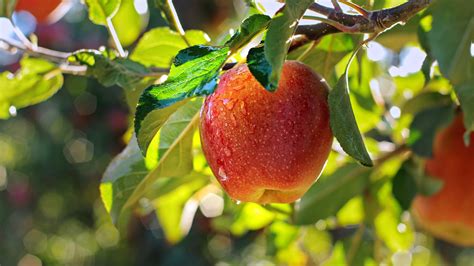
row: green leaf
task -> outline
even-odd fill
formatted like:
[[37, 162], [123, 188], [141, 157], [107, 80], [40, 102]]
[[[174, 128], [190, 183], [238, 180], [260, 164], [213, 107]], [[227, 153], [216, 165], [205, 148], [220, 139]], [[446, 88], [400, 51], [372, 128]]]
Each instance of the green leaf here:
[[226, 44], [226, 45], [230, 47], [231, 51], [236, 51], [243, 47], [249, 42], [259, 33], [267, 27], [271, 20], [271, 18], [265, 15], [260, 14], [256, 14], [249, 17], [243, 21], [239, 29], [231, 38]]
[[102, 200], [106, 209], [110, 215], [114, 224], [125, 222], [128, 217], [129, 216], [122, 212], [123, 206], [141, 180], [147, 175], [148, 171], [145, 166], [145, 162], [142, 156], [135, 137], [132, 137], [125, 149], [118, 155], [114, 158], [105, 171], [100, 186], [100, 191]]
[[[158, 155], [158, 162], [161, 163], [160, 168], [160, 176], [169, 176], [169, 177], [185, 175], [192, 171], [193, 167], [192, 144], [193, 138], [193, 134], [199, 120], [199, 113], [202, 103], [202, 99], [196, 99], [188, 102], [174, 113], [169, 118], [162, 127], [159, 134]], [[166, 154], [166, 160], [162, 160]], [[157, 172], [153, 172], [152, 173], [157, 174]]]
[[[153, 206], [154, 204], [156, 214], [167, 241], [172, 244], [179, 242], [188, 232], [183, 224], [188, 223], [192, 221], [183, 221], [186, 219], [193, 219], [195, 214], [190, 212], [196, 212], [198, 201], [190, 199], [195, 192], [205, 185], [207, 180], [203, 179], [197, 179], [197, 178], [180, 186], [168, 193], [159, 197], [153, 201]], [[186, 208], [186, 204], [188, 201], [191, 208]], [[188, 212], [185, 216], [184, 212]]]
[[[273, 90], [277, 88], [279, 83], [280, 75], [290, 44], [289, 40], [294, 33], [299, 20], [307, 9], [315, 0], [285, 0], [285, 6], [282, 13], [278, 13], [272, 20], [268, 29], [265, 41], [265, 57], [271, 66], [272, 71], [268, 79], [269, 81], [268, 87]], [[265, 84], [261, 84], [265, 87], [267, 87]]]
[[393, 180], [392, 185], [392, 193], [397, 201], [399, 203], [403, 210], [407, 210], [410, 208], [411, 204], [417, 193], [417, 185], [413, 175], [412, 164], [410, 160], [404, 162], [399, 170], [396, 174]]
[[69, 61], [72, 62], [87, 66], [87, 74], [94, 77], [103, 85], [107, 87], [117, 85], [123, 88], [132, 90], [146, 78], [148, 77], [149, 71], [146, 67], [134, 61], [123, 58], [117, 58], [113, 52], [92, 50], [80, 50], [69, 56]]
[[443, 186], [444, 182], [439, 179], [427, 176], [424, 171], [424, 163], [417, 163], [412, 158], [404, 162], [394, 177], [392, 184], [392, 194], [404, 211], [410, 209], [413, 200], [418, 193], [425, 196], [430, 196], [440, 191]]
[[470, 133], [474, 131], [474, 78], [462, 84], [454, 86], [454, 89], [461, 105], [463, 112], [464, 125], [466, 129], [466, 132], [464, 136], [465, 144], [469, 144], [470, 137]]
[[[346, 35], [330, 35], [325, 37], [324, 37], [318, 45], [310, 50], [300, 61], [311, 67], [316, 72], [323, 76], [326, 80], [330, 80], [334, 71], [336, 64], [340, 62], [350, 51], [354, 49], [353, 39]], [[313, 45], [310, 43], [293, 51], [288, 55], [288, 59], [292, 60], [296, 60]]]
[[54, 65], [44, 60], [24, 57], [20, 63], [21, 69], [15, 74], [8, 72], [4, 72], [0, 74], [0, 118], [6, 119], [10, 116], [9, 111], [11, 105], [17, 109], [40, 103], [48, 99], [58, 91], [63, 86], [63, 77], [61, 71]]
[[238, 212], [236, 219], [235, 217], [231, 226], [230, 225], [230, 230], [232, 234], [240, 236], [244, 234], [250, 230], [258, 230], [263, 228], [271, 223], [275, 219], [276, 215], [272, 212], [266, 209], [260, 205], [255, 203], [245, 203]]
[[261, 47], [256, 47], [249, 50], [247, 57], [247, 65], [249, 70], [252, 74], [266, 90], [271, 91], [275, 91], [275, 87], [271, 86], [269, 78], [272, 71], [271, 66], [265, 58], [264, 53], [264, 46], [259, 46]]
[[445, 106], [438, 106], [424, 110], [416, 114], [410, 126], [410, 134], [407, 143], [415, 153], [423, 157], [432, 157], [433, 151], [433, 144], [435, 136], [438, 130], [450, 124], [454, 117], [455, 111], [452, 105]]
[[121, 0], [121, 5], [117, 12], [114, 16], [112, 20], [114, 26], [121, 44], [124, 46], [128, 46], [134, 43], [136, 39], [140, 36], [142, 30], [145, 26], [147, 19], [146, 17], [139, 14], [135, 8], [134, 0]]
[[328, 99], [330, 112], [330, 123], [333, 134], [339, 142], [345, 152], [365, 166], [373, 166], [373, 163], [367, 151], [356, 121], [350, 100], [347, 74], [352, 60], [357, 52], [356, 50], [351, 57], [346, 67], [345, 73], [341, 76], [334, 89], [330, 91]]
[[[179, 33], [163, 27], [164, 28], [156, 28], [149, 31], [141, 38], [131, 55], [129, 58], [148, 67], [151, 66], [167, 68], [171, 66], [173, 58], [180, 50], [185, 49], [187, 45]], [[210, 40], [204, 32], [196, 30], [190, 30], [185, 33], [186, 38], [191, 45], [205, 44]]]
[[452, 104], [451, 96], [442, 94], [438, 92], [424, 92], [419, 94], [405, 102], [402, 108], [402, 112], [409, 114], [416, 114], [423, 110], [439, 106], [444, 106]]
[[10, 18], [15, 8], [17, 0], [0, 0], [0, 17], [5, 17]]
[[111, 18], [115, 15], [119, 8], [122, 0], [85, 0], [86, 5], [88, 6], [89, 18], [92, 22], [98, 25], [107, 25], [107, 19]]
[[127, 208], [132, 206], [152, 188], [153, 184], [161, 177], [177, 176], [187, 174], [192, 171], [193, 167], [192, 162], [192, 138], [199, 121], [199, 110], [202, 101], [199, 99], [194, 99], [182, 104], [182, 107], [176, 109], [163, 126], [159, 135], [160, 139], [157, 145], [158, 151], [151, 145], [147, 155], [147, 161], [149, 156], [155, 152], [158, 153], [157, 164], [152, 166], [153, 170], [151, 171], [142, 179], [128, 199], [126, 206]]
[[167, 22], [169, 26], [173, 31], [180, 32], [181, 29], [176, 25], [179, 25], [179, 21], [176, 21], [177, 17], [176, 16], [176, 11], [173, 5], [173, 4], [172, 0], [156, 0], [154, 1], [157, 7], [161, 12], [161, 15], [163, 19]]
[[433, 17], [432, 24], [432, 29], [428, 33], [428, 38], [432, 54], [437, 61], [444, 76], [448, 77], [453, 84], [458, 85], [468, 80], [474, 80], [474, 57], [471, 56], [471, 44], [474, 39], [474, 5], [467, 4], [465, 0], [436, 0], [429, 9]]
[[219, 72], [227, 58], [229, 50], [227, 47], [221, 48], [210, 48], [206, 46], [194, 46], [181, 51], [177, 56], [175, 60], [179, 65], [174, 64], [171, 68], [168, 80], [161, 84], [152, 86], [145, 90], [139, 101], [135, 117], [135, 130], [140, 148], [145, 153], [151, 141], [163, 124], [178, 107], [184, 104], [184, 100], [195, 96], [206, 95], [210, 93], [216, 88]]
[[309, 190], [301, 199], [301, 201], [297, 204], [295, 212], [295, 223], [299, 225], [311, 224], [336, 214], [338, 210], [342, 208], [351, 198], [363, 192], [369, 183], [369, 176], [371, 172], [369, 168], [366, 168], [354, 163], [343, 166], [329, 176], [322, 176]]

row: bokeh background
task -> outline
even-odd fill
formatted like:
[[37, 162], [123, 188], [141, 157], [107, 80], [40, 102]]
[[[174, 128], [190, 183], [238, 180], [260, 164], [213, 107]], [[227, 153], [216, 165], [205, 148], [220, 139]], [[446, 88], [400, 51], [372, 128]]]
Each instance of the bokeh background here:
[[[132, 219], [126, 234], [121, 235], [113, 225], [102, 204], [99, 193], [100, 180], [107, 165], [125, 146], [130, 118], [123, 91], [118, 87], [105, 88], [93, 79], [65, 75], [64, 87], [47, 102], [20, 110], [14, 118], [0, 122], [0, 265], [38, 266], [43, 265], [269, 265], [277, 264], [307, 265], [338, 265], [344, 243], [350, 240], [357, 227], [349, 225], [361, 222], [361, 198], [353, 198], [338, 215], [338, 222], [345, 226], [334, 226], [334, 218], [304, 229], [301, 247], [290, 246], [280, 249], [296, 232], [295, 228], [285, 223], [276, 221], [269, 227], [263, 227], [274, 220], [274, 214], [257, 205], [247, 204], [237, 217], [226, 216], [221, 219], [209, 220], [197, 211], [190, 233], [176, 244], [169, 243], [155, 213]], [[372, 90], [378, 90], [382, 87], [383, 96], [412, 93], [423, 84], [423, 75], [419, 72], [426, 54], [416, 44], [416, 22], [403, 28], [411, 34], [405, 34], [397, 27], [390, 38], [371, 43], [367, 50], [367, 57], [373, 67], [372, 74], [382, 76], [376, 79], [366, 78]], [[40, 46], [62, 51], [72, 51], [84, 48], [96, 48], [108, 44], [109, 38], [105, 28], [92, 24], [87, 18], [85, 6], [78, 1], [69, 1], [67, 14], [53, 24], [37, 24], [31, 16], [21, 12], [17, 14], [18, 22], [26, 35], [35, 32]], [[441, 264], [474, 265], [474, 250], [460, 248], [413, 231], [408, 213], [394, 219], [394, 213], [400, 213], [396, 206], [394, 211], [385, 213], [378, 226], [387, 231], [384, 239], [394, 251], [412, 245], [413, 265], [436, 265]], [[222, 33], [239, 24], [246, 12], [244, 1], [220, 0], [175, 0], [175, 6], [185, 29], [201, 29], [213, 39], [220, 38]], [[126, 9], [114, 19], [122, 43], [126, 46], [133, 46], [138, 37], [148, 29], [166, 25], [151, 0], [129, 0]], [[18, 56], [0, 52], [1, 70], [15, 71], [18, 67]], [[388, 108], [387, 118], [397, 120], [401, 115], [400, 108], [394, 105]], [[395, 5], [404, 1], [376, 1], [381, 6]], [[240, 207], [229, 203], [228, 209]], [[268, 6], [269, 10], [276, 10], [276, 6]], [[411, 245], [415, 238], [418, 244]]]

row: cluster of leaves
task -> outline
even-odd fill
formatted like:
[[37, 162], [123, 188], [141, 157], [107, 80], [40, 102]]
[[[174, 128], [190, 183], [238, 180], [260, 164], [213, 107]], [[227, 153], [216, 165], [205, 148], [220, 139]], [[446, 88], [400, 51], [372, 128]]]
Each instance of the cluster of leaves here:
[[[343, 150], [359, 163], [333, 152], [323, 175], [293, 209], [287, 205], [272, 205], [267, 208], [254, 204], [237, 205], [226, 200], [224, 215], [214, 220], [216, 227], [226, 228], [236, 235], [268, 226], [268, 238], [274, 254], [284, 261], [293, 259], [284, 252], [302, 252], [295, 243], [305, 226], [324, 220], [325, 227], [333, 229], [354, 224], [367, 224], [368, 228], [361, 226], [355, 234], [369, 244], [377, 238], [384, 240], [391, 251], [410, 248], [414, 241], [409, 233], [414, 231], [406, 222], [400, 220], [400, 212], [409, 208], [412, 200], [417, 194], [432, 195], [442, 187], [442, 182], [423, 174], [422, 160], [432, 155], [432, 145], [436, 131], [447, 125], [455, 115], [456, 107], [450, 95], [443, 94], [452, 86], [463, 111], [467, 134], [474, 129], [474, 73], [473, 57], [469, 56], [474, 29], [473, 11], [471, 6], [465, 7], [462, 0], [439, 0], [416, 21], [420, 43], [427, 54], [423, 69], [422, 86], [408, 85], [413, 77], [393, 78], [400, 90], [382, 103], [375, 101], [368, 85], [371, 77], [386, 71], [366, 58], [356, 45], [361, 39], [342, 34], [324, 37], [314, 49], [311, 43], [288, 53], [290, 39], [294, 33], [299, 20], [313, 0], [287, 1], [284, 9], [272, 18], [262, 14], [255, 14], [244, 20], [237, 31], [224, 42], [211, 45], [206, 33], [194, 30], [183, 32], [177, 24], [169, 1], [157, 1], [165, 19], [170, 23], [170, 27], [156, 28], [146, 32], [126, 59], [112, 50], [81, 50], [71, 54], [69, 63], [87, 66], [87, 75], [95, 78], [105, 86], [117, 85], [123, 88], [134, 117], [134, 133], [129, 139], [128, 145], [111, 163], [104, 174], [100, 189], [104, 205], [115, 223], [123, 227], [134, 209], [147, 213], [154, 210], [170, 242], [176, 243], [187, 233], [182, 223], [193, 203], [202, 201], [201, 195], [214, 185], [211, 173], [200, 150], [200, 144], [196, 132], [203, 97], [213, 92], [223, 68], [228, 62], [239, 57], [239, 51], [258, 35], [266, 32], [263, 43], [249, 50], [246, 60], [250, 70], [266, 90], [274, 91], [277, 87], [282, 66], [286, 59], [299, 59], [323, 76], [333, 87], [329, 96], [332, 130]], [[62, 73], [56, 66], [43, 60], [25, 57], [22, 61], [22, 68], [17, 74], [3, 73], [0, 80], [8, 86], [0, 88], [0, 117], [7, 117], [11, 107], [21, 108], [47, 99], [62, 86]], [[106, 27], [119, 22], [116, 18], [129, 1], [87, 0], [90, 21]], [[336, 237], [332, 260], [338, 261], [340, 253], [355, 264], [374, 252], [364, 245], [356, 245]], [[397, 160], [386, 158], [374, 163], [370, 157], [383, 154], [379, 144], [382, 140], [402, 148], [410, 147], [414, 154]], [[386, 111], [392, 106], [402, 106], [401, 119], [392, 124]], [[397, 233], [396, 227], [400, 222], [409, 227], [404, 234]], [[405, 89], [417, 95], [408, 100], [400, 96]], [[337, 225], [330, 225], [330, 217], [337, 217]], [[403, 136], [403, 129], [409, 127], [409, 137]], [[309, 235], [324, 233], [307, 229]], [[380, 131], [380, 122], [389, 129]], [[164, 80], [163, 69], [169, 69]], [[355, 208], [360, 215], [351, 214]]]

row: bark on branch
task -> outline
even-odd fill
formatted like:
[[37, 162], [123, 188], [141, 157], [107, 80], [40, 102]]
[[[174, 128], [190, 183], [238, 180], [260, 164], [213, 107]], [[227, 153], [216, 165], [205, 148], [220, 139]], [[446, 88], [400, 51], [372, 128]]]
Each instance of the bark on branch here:
[[[368, 11], [368, 16], [356, 15], [352, 15], [339, 12], [332, 8], [321, 5], [317, 3], [313, 3], [309, 9], [325, 16], [329, 19], [354, 30], [350, 33], [371, 33], [375, 34], [380, 33], [400, 23], [404, 23], [422, 10], [430, 5], [433, 0], [410, 0], [405, 3], [398, 6], [386, 9], [372, 11]], [[312, 41], [316, 41], [327, 35], [341, 32], [342, 31], [333, 26], [323, 22], [312, 25], [302, 25], [297, 27], [295, 36], [292, 41], [291, 50], [292, 50]]]

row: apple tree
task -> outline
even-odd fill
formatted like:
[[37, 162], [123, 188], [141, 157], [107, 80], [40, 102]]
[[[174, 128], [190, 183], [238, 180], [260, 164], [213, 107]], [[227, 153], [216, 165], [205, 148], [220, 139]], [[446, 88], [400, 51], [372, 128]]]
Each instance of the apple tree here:
[[[209, 32], [182, 26], [192, 4], [185, 1], [84, 0], [81, 4], [87, 11], [86, 21], [93, 30], [107, 34], [108, 45], [76, 47], [66, 52], [43, 46], [35, 33], [22, 28], [22, 21], [36, 17], [38, 23], [54, 23], [68, 17], [68, 1], [1, 0], [0, 5], [0, 58], [8, 56], [16, 67], [6, 69], [0, 75], [0, 118], [10, 121], [39, 104], [47, 104], [65, 85], [65, 80], [74, 78], [77, 83], [92, 80], [128, 107], [127, 131], [120, 134], [125, 147], [111, 159], [95, 187], [116, 233], [125, 243], [137, 219], [148, 225], [157, 222], [167, 244], [172, 246], [181, 244], [200, 221], [207, 221], [208, 263], [253, 264], [260, 262], [294, 265], [437, 265], [445, 263], [467, 266], [474, 258], [474, 207], [474, 54], [474, 5], [468, 0], [339, 0], [234, 1], [236, 14], [226, 14], [227, 22]], [[315, 101], [309, 92], [314, 86], [324, 88]], [[245, 238], [250, 239], [243, 249], [234, 246]], [[262, 190], [263, 194], [247, 196], [253, 188]], [[441, 251], [447, 246], [457, 250], [447, 254]], [[291, 63], [305, 68], [289, 71]]]

